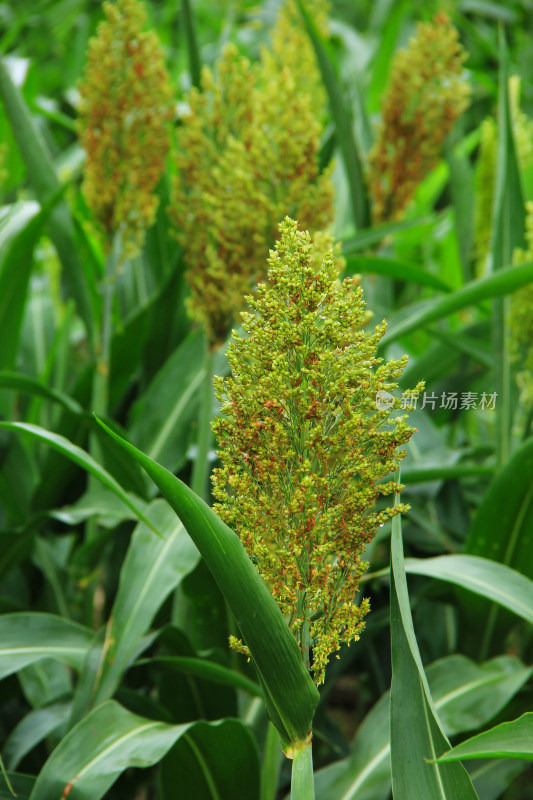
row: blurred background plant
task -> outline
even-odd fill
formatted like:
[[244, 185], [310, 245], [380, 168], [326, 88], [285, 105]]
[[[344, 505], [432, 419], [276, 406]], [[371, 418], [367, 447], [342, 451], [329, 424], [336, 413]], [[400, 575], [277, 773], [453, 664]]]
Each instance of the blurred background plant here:
[[[264, 278], [279, 223], [288, 213], [313, 234], [338, 242], [341, 277], [359, 275], [373, 325], [388, 320], [377, 355], [391, 361], [410, 355], [395, 397], [424, 379], [418, 400], [405, 394], [415, 434], [402, 464], [405, 565], [398, 517], [382, 526], [364, 554], [371, 567], [360, 582], [362, 599], [373, 598], [363, 638], [328, 664], [312, 726], [317, 799], [412, 800], [417, 785], [433, 798], [436, 773], [423, 759], [532, 709], [533, 471], [531, 365], [528, 359], [532, 279], [529, 206], [533, 199], [531, 9], [522, 2], [321, 2], [161, 2], [65, 0], [0, 2], [0, 174], [0, 754], [8, 772], [0, 780], [0, 798], [11, 797], [8, 780], [19, 797], [142, 798], [208, 797], [276, 799], [289, 792], [290, 768], [265, 713], [270, 683], [227, 644], [242, 635], [231, 608], [195, 546], [138, 464], [96, 425], [91, 412], [99, 411], [108, 425], [212, 502], [207, 477], [217, 462], [208, 428], [218, 409], [210, 374], [227, 375], [227, 337], [257, 280]], [[464, 760], [475, 794], [463, 769], [439, 770], [445, 799], [531, 800], [531, 755], [510, 729], [495, 735], [501, 759]], [[308, 700], [300, 719], [297, 701], [287, 724], [303, 732], [317, 691], [296, 680]], [[467, 746], [488, 755], [482, 738]], [[109, 125], [118, 148], [106, 147]], [[144, 111], [133, 119], [130, 102]]]

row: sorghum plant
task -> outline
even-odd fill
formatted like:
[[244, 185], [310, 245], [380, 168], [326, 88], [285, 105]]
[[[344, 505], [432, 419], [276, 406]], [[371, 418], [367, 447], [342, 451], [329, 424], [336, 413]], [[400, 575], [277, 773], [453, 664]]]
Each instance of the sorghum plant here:
[[[309, 43], [301, 50], [302, 31], [282, 17], [283, 26], [274, 37], [274, 50], [263, 49], [259, 62], [252, 64], [231, 45], [226, 48], [214, 72], [207, 68], [203, 69], [200, 92], [193, 87], [187, 98], [188, 110], [178, 134], [177, 175], [174, 187], [173, 216], [185, 251], [191, 292], [190, 309], [193, 315], [205, 324], [212, 342], [224, 340], [235, 314], [242, 308], [243, 297], [263, 275], [269, 247], [276, 241], [278, 223], [289, 213], [311, 231], [322, 230], [331, 222], [333, 193], [329, 172], [320, 174], [318, 161], [321, 127], [315, 106], [316, 92], [307, 92], [310, 84], [304, 69], [312, 55]], [[296, 71], [300, 51], [307, 54], [305, 64]], [[281, 42], [285, 48], [287, 64], [280, 54]]]
[[108, 21], [101, 22], [96, 36], [90, 41], [84, 78], [80, 85], [80, 100], [78, 130], [81, 143], [87, 154], [83, 189], [88, 204], [109, 242], [114, 233], [121, 232], [123, 253], [131, 257], [140, 250], [146, 229], [152, 224], [159, 203], [154, 191], [163, 171], [169, 147], [168, 123], [172, 117], [171, 90], [158, 39], [154, 31], [144, 31], [147, 13], [139, 0], [118, 0], [102, 4]]
[[369, 188], [373, 203], [373, 214], [376, 222], [401, 217], [419, 184], [438, 160], [443, 142], [457, 119], [467, 108], [470, 90], [462, 75], [466, 54], [458, 40], [458, 34], [445, 14], [439, 13], [432, 23], [418, 23], [416, 36], [411, 39], [408, 47], [397, 54], [392, 65], [390, 80], [382, 105], [382, 122], [378, 137], [369, 157]]
[[[389, 409], [376, 409], [377, 392], [392, 392], [408, 358], [382, 363], [375, 353], [386, 326], [384, 322], [369, 334], [362, 328], [368, 320], [358, 280], [347, 278], [340, 284], [334, 251], [328, 236], [311, 237], [288, 218], [280, 226], [281, 239], [270, 254], [268, 279], [248, 301], [253, 313], [242, 313], [245, 337], [234, 336], [227, 355], [233, 372], [228, 379], [216, 379], [217, 396], [222, 402], [222, 414], [213, 425], [223, 466], [214, 473], [215, 510], [238, 534], [288, 620], [307, 662], [312, 645], [314, 679], [321, 684], [328, 658], [343, 643], [358, 639], [369, 607], [368, 598], [356, 605], [360, 578], [367, 566], [363, 556], [378, 527], [407, 507], [402, 504], [376, 511], [378, 496], [399, 492], [396, 482], [382, 480], [397, 468], [405, 453], [396, 449], [407, 442], [414, 430], [406, 424], [404, 415], [392, 417]], [[247, 649], [234, 640], [237, 649]]]

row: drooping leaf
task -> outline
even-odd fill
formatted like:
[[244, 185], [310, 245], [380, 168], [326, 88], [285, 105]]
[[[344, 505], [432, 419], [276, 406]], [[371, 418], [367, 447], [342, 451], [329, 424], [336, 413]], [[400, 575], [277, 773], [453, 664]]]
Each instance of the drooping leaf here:
[[[496, 472], [475, 513], [465, 546], [465, 553], [489, 559], [497, 564], [512, 568], [533, 581], [533, 538], [531, 534], [533, 527], [533, 440], [529, 439], [517, 448], [505, 464]], [[493, 605], [487, 618], [487, 605], [478, 601], [468, 605], [468, 626], [485, 653], [488, 653], [498, 620], [497, 610]], [[533, 583], [532, 588], [524, 597], [525, 601], [533, 602]], [[462, 608], [469, 601], [462, 595]], [[493, 599], [490, 594], [485, 594], [489, 599]], [[509, 584], [509, 593], [513, 590]]]
[[346, 263], [346, 274], [360, 273], [381, 274], [397, 280], [416, 283], [422, 285], [426, 285], [440, 290], [449, 291], [449, 287], [438, 278], [430, 273], [411, 265], [411, 264], [394, 259], [375, 256], [355, 256], [345, 255]]
[[199, 558], [198, 552], [184, 528], [167, 504], [162, 501], [155, 501], [147, 511], [147, 515], [160, 533], [160, 537], [154, 536], [153, 531], [143, 523], [139, 523], [131, 539], [126, 558], [120, 572], [119, 589], [113, 605], [106, 638], [109, 643], [105, 651], [99, 668], [97, 682], [93, 690], [92, 701], [94, 705], [112, 696], [124, 672], [137, 649], [142, 636], [146, 633], [155, 615], [165, 600], [184, 576], [194, 568]]
[[492, 600], [527, 621], [533, 624], [533, 581], [505, 565], [478, 556], [460, 555], [451, 555], [425, 559], [406, 559], [405, 568], [408, 573], [428, 576], [451, 582], [463, 588]]
[[71, 621], [51, 614], [27, 612], [0, 615], [0, 679], [5, 677], [40, 659], [47, 658], [57, 659], [77, 670], [81, 667], [92, 638], [92, 631]]
[[280, 733], [284, 746], [289, 747], [293, 741], [304, 740], [310, 730], [318, 693], [303, 663], [299, 649], [275, 601], [252, 564], [236, 534], [227, 527], [202, 500], [195, 495], [184, 483], [109, 429], [100, 421], [103, 428], [146, 470], [180, 518], [214, 576], [235, 615], [237, 623], [251, 652], [264, 692], [269, 715]]
[[491, 729], [471, 738], [442, 754], [439, 758], [439, 762], [451, 762], [465, 759], [510, 758], [533, 760], [533, 712], [527, 712], [516, 720], [502, 723]]
[[[172, 725], [140, 717], [127, 711], [114, 701], [107, 701], [99, 706], [70, 731], [55, 749], [41, 770], [29, 800], [57, 800], [70, 794], [80, 800], [100, 800], [121, 773], [129, 767], [149, 767], [161, 760], [178, 740], [183, 739], [189, 743], [201, 766], [201, 770], [217, 792], [223, 784], [220, 775], [231, 784], [231, 778], [227, 775], [230, 762], [225, 753], [223, 763], [218, 756], [219, 749], [209, 749], [209, 734], [205, 734], [205, 729], [220, 731], [220, 738], [224, 737], [230, 747], [235, 747], [236, 731], [243, 756], [249, 760], [254, 746], [250, 743], [245, 751], [243, 741], [247, 733], [241, 722], [231, 720], [214, 723], [194, 722], [183, 725]], [[191, 797], [197, 795], [192, 783]]]
[[136, 516], [155, 531], [151, 523], [144, 513], [142, 508], [129, 494], [125, 492], [115, 479], [85, 451], [72, 443], [66, 438], [34, 425], [25, 423], [0, 421], [0, 427], [11, 431], [24, 433], [44, 442], [96, 477], [101, 483], [115, 493]]

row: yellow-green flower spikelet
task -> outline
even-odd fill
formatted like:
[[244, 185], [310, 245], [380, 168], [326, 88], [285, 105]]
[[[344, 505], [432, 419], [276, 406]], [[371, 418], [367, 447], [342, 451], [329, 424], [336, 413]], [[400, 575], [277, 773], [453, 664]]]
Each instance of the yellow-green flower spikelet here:
[[265, 49], [257, 63], [252, 64], [230, 44], [225, 49], [215, 71], [203, 68], [200, 92], [193, 88], [188, 97], [188, 111], [178, 132], [177, 176], [174, 185], [172, 216], [185, 251], [191, 295], [190, 312], [205, 324], [212, 342], [224, 339], [236, 313], [243, 307], [243, 297], [263, 275], [266, 257], [277, 236], [277, 225], [288, 214], [298, 217], [306, 228], [314, 232], [327, 227], [332, 219], [333, 190], [329, 172], [320, 174], [318, 158], [321, 130], [312, 95], [301, 89], [302, 78]]
[[467, 107], [470, 94], [469, 85], [462, 79], [463, 63], [467, 55], [458, 40], [458, 34], [445, 14], [439, 13], [431, 23], [418, 23], [416, 36], [411, 39], [407, 48], [397, 53], [392, 65], [390, 79], [382, 104], [382, 122], [376, 142], [369, 155], [369, 189], [373, 204], [373, 215], [376, 222], [401, 218], [418, 185], [434, 166], [440, 155], [443, 142], [457, 119]]
[[214, 379], [217, 396], [222, 403], [221, 415], [213, 424], [222, 465], [213, 475], [215, 511], [236, 531], [290, 624], [304, 654], [312, 645], [315, 682], [322, 683], [328, 658], [342, 643], [358, 639], [370, 604], [367, 598], [356, 604], [360, 578], [367, 566], [362, 557], [378, 526], [406, 508], [402, 505], [376, 512], [377, 497], [399, 491], [394, 481], [379, 482], [395, 470], [405, 453], [396, 451], [413, 433], [403, 417], [389, 418], [389, 411], [376, 409], [376, 393], [380, 390], [392, 392], [408, 358], [384, 363], [376, 357], [376, 347], [386, 328], [385, 321], [372, 332], [362, 330], [368, 319], [358, 280], [338, 281], [338, 269], [330, 238], [323, 235], [314, 239], [288, 218], [280, 225], [281, 237], [269, 257], [268, 279], [248, 301], [252, 313], [242, 313], [245, 337], [234, 334], [228, 353], [232, 377]]
[[87, 202], [108, 240], [120, 231], [125, 255], [134, 255], [142, 246], [145, 230], [152, 224], [159, 202], [153, 193], [163, 171], [169, 147], [168, 123], [172, 117], [170, 85], [158, 39], [154, 31], [144, 31], [147, 13], [139, 0], [119, 0], [102, 4], [107, 20], [99, 25], [96, 36], [90, 40], [84, 77], [80, 85], [80, 100], [78, 130], [80, 141], [87, 154], [83, 187]]
[[[280, 8], [271, 38], [272, 46], [269, 56], [279, 68], [285, 67], [298, 77], [299, 90], [311, 97], [316, 116], [320, 116], [326, 102], [326, 95], [317, 62], [315, 52], [304, 24], [302, 17], [295, 0], [286, 0]], [[325, 37], [328, 33], [328, 20], [331, 4], [326, 0], [306, 0], [306, 8], [317, 27]]]

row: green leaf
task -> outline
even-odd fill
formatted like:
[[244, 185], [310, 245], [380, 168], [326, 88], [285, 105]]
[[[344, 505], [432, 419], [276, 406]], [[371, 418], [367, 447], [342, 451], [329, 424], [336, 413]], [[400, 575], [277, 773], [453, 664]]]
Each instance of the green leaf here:
[[450, 291], [450, 287], [431, 274], [400, 260], [375, 256], [351, 256], [343, 252], [346, 262], [346, 273], [350, 275], [359, 273], [382, 274], [397, 280], [416, 283], [422, 285], [426, 285], [444, 291]]
[[400, 222], [389, 222], [374, 226], [369, 230], [364, 230], [359, 232], [352, 237], [342, 242], [343, 254], [348, 257], [356, 252], [367, 249], [372, 246], [380, 243], [385, 239], [394, 235], [410, 229], [434, 225], [438, 220], [437, 216], [433, 215], [414, 219], [407, 219]]
[[206, 773], [212, 775], [211, 765], [213, 761], [218, 761], [216, 753], [209, 753], [205, 745], [204, 729], [220, 729], [221, 738], [226, 735], [233, 742], [232, 732], [235, 726], [242, 724], [232, 720], [214, 723], [194, 722], [183, 725], [171, 725], [137, 716], [127, 711], [114, 701], [107, 701], [95, 709], [64, 737], [45, 764], [38, 777], [31, 795], [31, 800], [58, 800], [71, 792], [80, 800], [99, 800], [124, 770], [131, 767], [149, 767], [161, 760], [175, 743], [181, 739], [187, 740], [200, 761], [204, 763]]
[[78, 670], [81, 668], [93, 635], [89, 629], [75, 623], [51, 614], [22, 612], [18, 613], [0, 615], [0, 679], [19, 671], [26, 666], [44, 658], [54, 658]]
[[467, 773], [461, 764], [442, 766], [425, 760], [438, 758], [449, 745], [433, 703], [414, 633], [405, 574], [400, 516], [396, 515], [392, 522], [391, 563], [391, 627], [392, 673], [390, 717], [391, 729], [391, 769], [394, 800], [412, 800], [416, 798], [430, 798], [434, 800], [466, 800], [477, 797]]
[[188, 443], [188, 430], [196, 414], [198, 392], [205, 375], [205, 366], [203, 362], [203, 341], [201, 333], [187, 338], [165, 362], [134, 407], [131, 425], [129, 431], [132, 441], [141, 449], [171, 471], [179, 471], [185, 462]]
[[[29, 800], [31, 791], [35, 782], [34, 778], [29, 776], [18, 774], [10, 773], [8, 777], [13, 789], [16, 793], [17, 800]], [[7, 786], [4, 779], [0, 777], [0, 800], [13, 800], [14, 795]]]
[[[477, 728], [489, 722], [491, 718], [501, 710], [531, 676], [532, 668], [524, 666], [518, 659], [510, 656], [502, 656], [479, 665], [462, 655], [451, 655], [440, 659], [427, 667], [426, 675], [435, 706], [446, 733], [450, 735]], [[386, 692], [366, 716], [361, 725], [351, 746], [350, 756], [318, 771], [315, 777], [317, 800], [387, 800], [390, 793], [390, 746], [389, 715], [390, 693]]]
[[89, 416], [78, 402], [64, 393], [57, 391], [36, 379], [28, 375], [22, 373], [6, 371], [0, 371], [0, 388], [9, 389], [42, 397], [51, 401], [56, 402], [75, 415], [85, 415]]
[[[60, 184], [46, 144], [38, 131], [20, 92], [13, 82], [3, 60], [0, 58], [0, 95], [27, 170], [28, 177], [35, 191], [38, 200], [43, 206], [60, 188]], [[83, 265], [78, 258], [73, 223], [69, 208], [65, 200], [60, 200], [49, 215], [48, 224], [50, 237], [57, 251], [64, 268], [65, 277], [90, 337], [94, 327], [90, 295], [84, 279]]]
[[16, 769], [21, 760], [39, 743], [67, 722], [71, 708], [71, 702], [67, 700], [62, 700], [34, 710], [28, 713], [17, 725], [12, 731], [6, 741], [3, 750], [7, 766], [12, 770]]
[[43, 222], [43, 216], [39, 205], [34, 202], [20, 202], [12, 206], [7, 215], [1, 220], [0, 281], [0, 329], [2, 333], [2, 346], [0, 350], [0, 369], [10, 368], [14, 366], [18, 350], [19, 337], [30, 277], [33, 265], [33, 249], [41, 233]]
[[490, 298], [510, 294], [522, 286], [533, 281], [533, 261], [509, 269], [501, 270], [497, 273], [468, 283], [451, 294], [437, 301], [433, 300], [427, 301], [407, 311], [402, 310], [402, 320], [395, 323], [393, 318], [390, 326], [382, 339], [382, 344], [388, 344], [399, 339], [412, 332], [426, 326], [430, 323], [444, 318], [457, 311]]
[[296, 0], [314, 49], [324, 85], [328, 95], [331, 113], [335, 125], [337, 141], [341, 152], [345, 167], [352, 205], [354, 222], [357, 229], [366, 228], [369, 223], [368, 199], [366, 194], [364, 174], [353, 131], [353, 125], [350, 112], [345, 102], [342, 89], [337, 76], [334, 61], [320, 33], [314, 23], [302, 0]]
[[204, 502], [193, 493], [185, 484], [112, 431], [99, 420], [102, 426], [149, 474], [180, 518], [201, 553], [227, 600], [250, 650], [262, 685], [269, 714], [280, 733], [284, 747], [289, 748], [292, 742], [305, 739], [311, 728], [314, 711], [318, 698], [318, 692], [305, 667], [297, 644], [288, 627], [278, 606], [252, 564], [236, 534], [227, 527]]
[[179, 656], [158, 656], [148, 659], [143, 659], [136, 662], [133, 666], [148, 664], [153, 667], [160, 667], [174, 672], [201, 678], [216, 683], [245, 691], [253, 696], [262, 697], [262, 692], [259, 685], [240, 673], [204, 658]]
[[447, 581], [491, 600], [533, 624], [533, 581], [505, 565], [481, 557], [465, 555], [447, 555], [424, 559], [406, 559], [405, 568], [408, 573], [422, 575]]
[[181, 581], [197, 564], [199, 557], [197, 550], [184, 528], [166, 503], [157, 500], [147, 509], [147, 515], [153, 525], [160, 533], [160, 537], [154, 536], [153, 530], [140, 522], [133, 533], [124, 563], [121, 569], [118, 592], [113, 605], [106, 634], [107, 645], [99, 666], [97, 682], [92, 691], [92, 704], [96, 705], [112, 696], [118, 685], [122, 676], [138, 647], [142, 637], [148, 630], [155, 615], [165, 600]]
[[[529, 439], [516, 449], [509, 459], [494, 476], [475, 513], [465, 546], [465, 553], [486, 558], [517, 571], [533, 580], [533, 538], [531, 534], [533, 527], [533, 439]], [[473, 622], [483, 634], [482, 652], [488, 652], [497, 621], [496, 609], [492, 607], [487, 618], [486, 604], [476, 603], [470, 610]], [[533, 602], [533, 596], [530, 592], [530, 602]], [[497, 524], [495, 524], [495, 513], [497, 513]]]
[[16, 432], [20, 431], [46, 443], [94, 476], [105, 486], [115, 493], [123, 502], [126, 506], [134, 512], [136, 516], [155, 531], [149, 520], [145, 515], [141, 506], [126, 493], [114, 478], [87, 453], [62, 436], [55, 434], [37, 426], [25, 423], [0, 421], [0, 428]]
[[186, 735], [181, 737], [160, 765], [158, 785], [161, 800], [176, 800], [176, 786], [182, 796], [199, 800], [235, 799], [258, 800], [259, 794], [259, 768], [257, 748], [252, 735], [243, 723], [231, 719], [209, 726], [197, 723]]
[[507, 758], [533, 760], [533, 712], [527, 712], [518, 719], [513, 721], [503, 723], [491, 729], [469, 739], [446, 752], [440, 757], [439, 761], [448, 762], [466, 759]]

